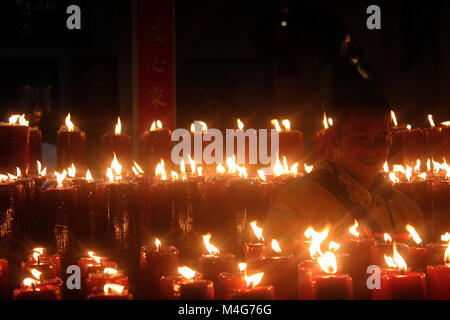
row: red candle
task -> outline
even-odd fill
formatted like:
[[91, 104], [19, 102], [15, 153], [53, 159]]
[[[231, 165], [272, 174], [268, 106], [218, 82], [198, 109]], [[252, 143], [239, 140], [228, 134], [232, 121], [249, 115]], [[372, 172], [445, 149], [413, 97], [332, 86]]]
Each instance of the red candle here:
[[267, 256], [254, 261], [249, 261], [247, 269], [256, 272], [263, 272], [264, 276], [261, 283], [262, 286], [268, 286], [273, 285], [275, 292], [275, 299], [280, 300], [291, 300], [297, 298], [297, 264], [294, 256]]
[[61, 291], [60, 287], [52, 285], [42, 285], [36, 284], [36, 281], [30, 278], [28, 278], [23, 281], [27, 281], [28, 285], [23, 288], [15, 289], [13, 293], [13, 300], [61, 300]]
[[331, 135], [330, 126], [332, 123], [331, 118], [327, 118], [324, 112], [323, 122], [324, 128], [319, 130], [315, 134], [314, 141], [315, 161], [325, 160], [329, 159], [330, 160], [334, 160], [334, 149], [331, 144]]
[[258, 286], [265, 273], [257, 273], [247, 277], [246, 270], [244, 276], [246, 286], [242, 288], [233, 289], [230, 294], [229, 299], [232, 300], [272, 300], [275, 298], [274, 291], [274, 286]]
[[[272, 122], [278, 132], [279, 140], [279, 158], [287, 157], [285, 158], [292, 163], [301, 162], [303, 157], [303, 135], [300, 131], [296, 130], [291, 130], [291, 125], [289, 120], [283, 120], [282, 123], [285, 129], [282, 129], [277, 120], [273, 119]], [[268, 129], [268, 154], [273, 154], [271, 149], [271, 136]]]
[[68, 168], [73, 164], [79, 169], [78, 172], [85, 172], [86, 168], [86, 141], [85, 132], [81, 131], [72, 124], [70, 117], [70, 113], [66, 118], [66, 124], [60, 127], [57, 134], [57, 166], [59, 170], [64, 170], [62, 169]]
[[428, 291], [429, 295], [429, 299], [438, 300], [450, 300], [450, 265], [448, 262], [447, 264], [434, 266], [427, 266]]
[[101, 148], [102, 158], [104, 163], [109, 163], [111, 160], [114, 154], [117, 156], [118, 161], [126, 166], [131, 166], [131, 137], [123, 133], [121, 129], [121, 122], [119, 117], [114, 133], [110, 132], [104, 134], [101, 138]]
[[428, 248], [424, 246], [422, 240], [419, 235], [414, 228], [414, 227], [408, 224], [406, 228], [415, 242], [415, 246], [409, 246], [408, 251], [408, 266], [410, 270], [416, 271], [420, 271], [425, 272], [429, 261], [429, 257]]
[[89, 257], [83, 257], [78, 260], [78, 266], [80, 267], [81, 277], [81, 283], [84, 284], [89, 274], [97, 271], [102, 270], [107, 267], [117, 269], [118, 267], [116, 262], [108, 260], [110, 258], [97, 256], [93, 251], [88, 252]]
[[5, 301], [8, 297], [9, 293], [9, 287], [8, 283], [9, 279], [9, 264], [7, 260], [5, 259], [1, 259], [0, 257], [0, 299]]
[[154, 172], [156, 166], [158, 162], [162, 159], [169, 164], [171, 163], [171, 153], [172, 149], [171, 132], [167, 129], [162, 127], [161, 123], [159, 120], [153, 123], [149, 131], [148, 131], [141, 136], [139, 153], [140, 157], [140, 161], [143, 165], [145, 170], [148, 172]]
[[[392, 242], [374, 242], [371, 248], [371, 263], [372, 265], [383, 266], [385, 263], [385, 255], [390, 256], [392, 255], [393, 250], [393, 246]], [[399, 251], [403, 256], [407, 256], [408, 252], [408, 246], [404, 244], [397, 243], [397, 248]]]
[[58, 253], [54, 254], [48, 254], [45, 248], [34, 248], [32, 254], [28, 255], [27, 259], [27, 263], [30, 264], [37, 264], [41, 263], [48, 264], [52, 264], [54, 267], [57, 276], [61, 278], [61, 257]]
[[449, 151], [450, 147], [450, 127], [448, 122], [444, 123], [443, 122], [444, 126], [435, 127], [431, 114], [428, 117], [432, 124], [432, 128], [428, 129], [428, 138], [431, 148], [431, 156], [434, 160], [438, 161], [442, 161], [444, 159], [450, 159], [450, 153]]
[[417, 158], [421, 160], [421, 163], [425, 163], [428, 157], [427, 135], [425, 130], [421, 129], [413, 129], [409, 128], [394, 128], [392, 131], [392, 142], [388, 162], [395, 164], [403, 164], [405, 163], [411, 165], [416, 162]]
[[313, 296], [318, 300], [346, 300], [353, 299], [353, 284], [352, 279], [349, 275], [343, 274], [335, 274], [331, 275], [320, 275], [312, 276], [311, 280], [313, 285]]
[[[445, 254], [445, 252], [447, 248], [447, 243], [442, 240], [444, 242], [438, 243], [431, 243], [426, 246], [428, 255], [427, 264], [430, 265], [440, 265], [442, 262], [442, 258]], [[444, 240], [445, 235], [441, 236]]]
[[179, 267], [177, 275], [162, 276], [160, 283], [164, 298], [172, 300], [174, 299], [191, 300], [210, 300], [214, 299], [215, 292], [214, 291], [214, 285], [212, 281], [203, 279], [203, 275], [187, 267]]
[[[9, 124], [5, 123], [0, 123], [0, 148], [5, 151], [0, 157], [0, 170], [4, 172], [15, 172], [17, 166], [24, 174], [28, 171], [29, 165], [29, 131], [28, 124], [24, 117], [12, 116]], [[23, 119], [20, 122], [19, 119]]]
[[103, 288], [103, 292], [95, 293], [93, 293], [87, 296], [88, 301], [89, 300], [132, 300], [134, 296], [127, 291], [124, 286], [116, 284], [114, 284], [106, 283]]
[[88, 295], [94, 293], [101, 293], [103, 290], [105, 285], [109, 283], [110, 284], [120, 285], [124, 287], [125, 291], [129, 289], [128, 281], [128, 277], [121, 272], [114, 268], [104, 268], [102, 271], [98, 270], [89, 274], [86, 280], [85, 285], [85, 293]]
[[183, 282], [179, 283], [179, 294], [181, 300], [214, 300], [214, 285], [212, 281], [204, 279], [199, 279], [192, 282]]
[[207, 234], [203, 236], [204, 244], [209, 253], [208, 255], [203, 254], [199, 259], [199, 272], [203, 274], [204, 279], [213, 280], [211, 281], [217, 282], [218, 280], [217, 276], [221, 273], [224, 272], [234, 273], [236, 269], [235, 256], [231, 254], [224, 253], [220, 253], [216, 247], [210, 243], [211, 234]]
[[163, 238], [170, 238], [171, 234], [172, 228], [174, 221], [172, 213], [171, 186], [171, 182], [165, 180], [161, 180], [157, 179], [150, 187], [150, 191], [151, 219], [151, 233], [156, 236]]
[[218, 274], [218, 280], [215, 287], [215, 299], [222, 300], [229, 299], [230, 295], [233, 290], [243, 290], [247, 288], [247, 285], [243, 273], [241, 272], [233, 274], [226, 272]]
[[24, 199], [24, 190], [23, 185], [17, 184], [14, 182], [0, 182], [0, 228], [2, 231], [0, 234], [0, 242], [6, 244], [10, 244], [14, 241], [20, 239], [21, 235], [21, 220], [23, 219]]
[[252, 221], [250, 224], [251, 228], [252, 228], [253, 232], [258, 240], [258, 242], [255, 242], [245, 243], [244, 248], [244, 252], [245, 260], [247, 261], [252, 260], [256, 260], [265, 256], [266, 252], [266, 244], [262, 235], [262, 228], [258, 227], [256, 223], [258, 223], [256, 221]]
[[161, 298], [162, 294], [160, 286], [160, 280], [162, 276], [164, 276], [176, 273], [179, 260], [179, 253], [178, 249], [172, 246], [162, 246], [157, 238], [156, 246], [142, 246], [140, 253], [140, 271], [142, 294], [145, 298], [152, 299], [157, 299]]
[[433, 180], [435, 181], [431, 181], [432, 207], [433, 208], [431, 220], [431, 224], [432, 228], [430, 231], [430, 241], [438, 241], [437, 236], [438, 236], [450, 230], [450, 222], [448, 218], [448, 212], [450, 212], [450, 201], [448, 201], [450, 194], [450, 190], [448, 181], [437, 181]]

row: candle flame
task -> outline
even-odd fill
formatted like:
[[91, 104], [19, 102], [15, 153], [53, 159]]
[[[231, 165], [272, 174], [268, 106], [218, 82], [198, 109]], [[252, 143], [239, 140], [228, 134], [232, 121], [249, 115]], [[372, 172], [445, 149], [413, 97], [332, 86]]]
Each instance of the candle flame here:
[[173, 171], [171, 171], [171, 176], [173, 181], [178, 180], [179, 178], [179, 176], [177, 172]]
[[282, 250], [281, 249], [279, 244], [277, 240], [273, 239], [271, 245], [273, 250], [277, 253], [281, 253]]
[[155, 171], [155, 175], [161, 177], [161, 180], [167, 180], [167, 176], [166, 171], [164, 165], [164, 161], [165, 160], [161, 159], [160, 163], [157, 164]]
[[399, 183], [400, 181], [399, 179], [394, 172], [390, 172], [389, 175], [389, 179], [390, 179], [392, 183]]
[[359, 238], [360, 236], [360, 234], [357, 230], [357, 229], [359, 225], [357, 220], [355, 218], [354, 220], [354, 224], [349, 228], [349, 232], [354, 236]]
[[278, 120], [277, 119], [273, 119], [272, 121], [271, 119], [271, 124], [274, 125], [274, 126], [276, 130], [276, 131], [280, 132], [281, 130], [281, 128]]
[[155, 120], [157, 121], [153, 121], [151, 127], [150, 126], [150, 131], [154, 131], [158, 129], [162, 129], [163, 125], [162, 127], [162, 122], [159, 120]]
[[29, 121], [26, 120], [25, 115], [26, 114], [21, 114], [23, 115], [14, 115], [9, 118], [9, 124], [11, 125], [15, 125], [17, 124], [21, 126], [29, 126]]
[[407, 224], [406, 227], [407, 231], [411, 234], [410, 235], [416, 243], [417, 244], [421, 244], [422, 242], [422, 240], [419, 235], [416, 231], [414, 227], [409, 224]]
[[441, 235], [441, 241], [450, 241], [450, 233], [448, 232], [444, 233], [446, 234]]
[[120, 135], [121, 133], [121, 121], [119, 116], [118, 119], [117, 123], [115, 127], [115, 135]]
[[30, 278], [26, 278], [23, 280], [23, 284], [28, 287], [32, 287], [36, 285], [37, 283], [38, 282], [34, 279]]
[[116, 275], [118, 272], [118, 270], [114, 268], [106, 267], [105, 269], [104, 267], [103, 273], [107, 275]]
[[290, 131], [291, 127], [291, 124], [289, 120], [288, 119], [284, 119], [283, 121], [282, 119], [282, 123], [285, 128], [286, 131]]
[[67, 170], [68, 175], [70, 178], [74, 178], [76, 175], [76, 169], [74, 163], [72, 163], [70, 167]]
[[107, 294], [122, 294], [123, 291], [125, 287], [123, 285], [111, 284], [105, 284], [104, 287], [104, 293]]
[[256, 287], [261, 281], [264, 274], [263, 271], [262, 273], [258, 273], [250, 276], [245, 275], [245, 279], [247, 286], [248, 290], [249, 289]]
[[430, 113], [428, 116], [428, 119], [431, 127], [435, 127], [435, 123], [434, 122], [433, 117]]
[[89, 250], [88, 255], [93, 259], [99, 264], [101, 263], [101, 257], [94, 255], [96, 254], [92, 251], [90, 251]]
[[397, 127], [398, 125], [395, 113], [392, 109], [390, 113], [391, 115], [391, 119], [393, 123], [394, 127]]
[[411, 131], [412, 127], [410, 124], [406, 124], [408, 125], [406, 127], [408, 131]]
[[202, 166], [198, 166], [197, 169], [197, 174], [198, 176], [202, 176], [202, 172], [203, 170]]
[[398, 269], [402, 271], [407, 271], [407, 265], [405, 261], [402, 256], [398, 253], [396, 246], [396, 245], [394, 242], [393, 248], [394, 256], [393, 260]]
[[331, 252], [329, 251], [324, 254], [318, 257], [317, 261], [322, 269], [322, 270], [328, 274], [336, 274], [337, 270], [337, 263], [335, 255]]
[[35, 279], [39, 280], [42, 273], [41, 271], [40, 273], [40, 271], [36, 269], [32, 269], [31, 271], [30, 269], [30, 272], [33, 276]]
[[424, 172], [425, 173], [418, 174], [418, 177], [424, 180], [428, 179], [427, 178], [427, 174]]
[[331, 128], [333, 125], [333, 120], [330, 116], [328, 119], [328, 123]]
[[214, 255], [218, 255], [219, 253], [219, 249], [215, 247], [215, 246], [210, 243], [211, 235], [209, 232], [208, 234], [204, 235], [203, 236], [203, 241], [206, 248], [209, 253], [209, 254]]
[[448, 240], [448, 242], [446, 250], [444, 254], [444, 262], [445, 264], [450, 265], [450, 240]]
[[59, 173], [55, 171], [54, 173], [56, 177], [58, 185], [57, 186], [58, 188], [62, 188], [63, 186], [63, 182], [67, 175], [67, 171], [65, 170], [61, 173]]
[[237, 125], [239, 130], [243, 130], [244, 129], [244, 125], [242, 121], [238, 118], [237, 121]]
[[247, 263], [239, 263], [238, 266], [239, 271], [242, 272], [245, 270], [246, 270], [247, 266]]
[[388, 267], [392, 269], [396, 269], [397, 267], [397, 266], [394, 262], [392, 257], [385, 255], [384, 254], [385, 261]]
[[323, 114], [323, 123], [324, 129], [328, 129], [329, 128], [328, 121], [325, 111]]
[[309, 227], [305, 232], [304, 234], [307, 239], [310, 239], [310, 244], [309, 251], [311, 258], [316, 259], [317, 259], [318, 256], [322, 256], [321, 245], [323, 241], [327, 238], [329, 231], [329, 227], [325, 228], [322, 232], [319, 232], [315, 231], [313, 227]]
[[388, 243], [392, 242], [392, 238], [391, 237], [388, 233], [384, 233], [384, 241]]
[[184, 267], [178, 267], [178, 273], [182, 275], [185, 278], [189, 280], [194, 278], [196, 274], [196, 271], [186, 266], [182, 266]]
[[161, 249], [161, 243], [159, 239], [157, 237], [155, 240], [155, 245], [158, 251]]
[[450, 126], [450, 121], [444, 121], [446, 122], [442, 122], [440, 123], [444, 126]]
[[9, 119], [9, 124], [12, 125], [16, 124], [16, 123], [18, 120], [20, 116], [21, 115], [12, 115]]
[[191, 167], [191, 173], [194, 174], [195, 174], [196, 170], [196, 162], [192, 159], [190, 155], [188, 153], [188, 157], [189, 163]]
[[74, 130], [74, 124], [72, 123], [70, 113], [68, 113], [67, 117], [65, 119], [65, 123], [66, 127], [69, 132], [73, 132]]
[[219, 163], [216, 168], [216, 172], [220, 174], [225, 174], [225, 167], [223, 167], [223, 165]]
[[254, 233], [258, 239], [260, 241], [264, 241], [262, 234], [263, 229], [257, 226], [256, 223], [257, 223], [256, 221], [252, 221], [250, 224]]
[[414, 171], [417, 173], [421, 172], [420, 171], [421, 162], [420, 159], [417, 159], [416, 164], [414, 168]]
[[310, 166], [305, 163], [304, 166], [304, 168], [305, 172], [309, 174], [310, 173], [311, 173], [314, 167], [315, 166], [311, 165]]
[[329, 249], [327, 250], [332, 251], [336, 252], [340, 247], [340, 244], [333, 241], [330, 241], [329, 245]]
[[264, 171], [265, 170], [257, 170], [258, 177], [262, 180], [261, 181], [267, 182], [265, 181], [267, 181], [266, 178]]
[[389, 171], [389, 167], [387, 162], [386, 160], [383, 166], [383, 169], [385, 173], [388, 173]]
[[412, 167], [408, 165], [407, 164], [405, 175], [408, 181], [411, 181], [412, 177]]

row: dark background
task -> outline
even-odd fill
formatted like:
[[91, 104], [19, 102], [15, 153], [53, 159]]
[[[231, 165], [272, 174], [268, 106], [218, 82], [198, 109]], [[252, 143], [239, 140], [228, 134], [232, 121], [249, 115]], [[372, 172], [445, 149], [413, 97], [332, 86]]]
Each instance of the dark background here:
[[[450, 5], [446, 0], [428, 1], [327, 1], [323, 0], [286, 2], [274, 1], [176, 1], [175, 8], [177, 127], [188, 127], [193, 120], [204, 120], [210, 127], [234, 129], [237, 116], [241, 118], [247, 127], [261, 128], [270, 127], [271, 118], [289, 118], [294, 129], [304, 131], [307, 146], [314, 131], [322, 126], [322, 110], [328, 108], [340, 95], [357, 86], [369, 85], [378, 89], [387, 97], [400, 122], [427, 127], [426, 114], [433, 113], [437, 123], [450, 119]], [[0, 120], [6, 121], [10, 113], [21, 113], [38, 105], [46, 111], [41, 124], [45, 141], [55, 142], [57, 128], [70, 110], [74, 123], [86, 131], [91, 162], [96, 160], [100, 134], [113, 128], [117, 115], [121, 115], [125, 131], [131, 132], [132, 108], [132, 17], [131, 1], [115, 1], [1, 0], [0, 6]], [[77, 3], [82, 9], [82, 31], [66, 30], [66, 7]], [[371, 3], [381, 6], [382, 30], [366, 29], [366, 9]], [[287, 27], [281, 27], [281, 21], [287, 21]]]

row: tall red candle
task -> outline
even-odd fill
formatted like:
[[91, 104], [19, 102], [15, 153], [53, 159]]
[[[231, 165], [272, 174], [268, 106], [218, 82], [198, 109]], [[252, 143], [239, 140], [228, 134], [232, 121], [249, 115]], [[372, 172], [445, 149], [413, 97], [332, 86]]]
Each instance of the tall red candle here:
[[86, 140], [85, 133], [74, 126], [70, 119], [70, 113], [66, 118], [66, 124], [60, 127], [57, 134], [57, 166], [60, 171], [71, 166], [72, 162], [75, 165], [79, 172], [86, 172]]
[[146, 132], [141, 136], [140, 141], [139, 153], [140, 161], [143, 165], [146, 172], [151, 172], [153, 173], [158, 162], [162, 159], [168, 164], [172, 163], [171, 162], [171, 154], [172, 148], [171, 133], [167, 128], [162, 128], [162, 123], [159, 128], [157, 125], [152, 125], [149, 131]]
[[447, 263], [442, 265], [432, 266], [427, 266], [427, 273], [428, 285], [429, 299], [442, 300], [450, 300], [450, 264]]
[[118, 122], [115, 129], [114, 133], [110, 132], [105, 133], [101, 138], [101, 147], [102, 159], [104, 163], [110, 163], [114, 153], [117, 157], [118, 161], [128, 167], [132, 165], [131, 161], [132, 156], [131, 143], [131, 138], [129, 135], [122, 133], [121, 126], [120, 118], [118, 118]]
[[15, 172], [17, 166], [25, 175], [29, 167], [29, 135], [30, 135], [28, 126], [24, 124], [14, 124], [0, 123], [0, 148], [5, 151], [0, 156], [0, 170], [4, 172]]

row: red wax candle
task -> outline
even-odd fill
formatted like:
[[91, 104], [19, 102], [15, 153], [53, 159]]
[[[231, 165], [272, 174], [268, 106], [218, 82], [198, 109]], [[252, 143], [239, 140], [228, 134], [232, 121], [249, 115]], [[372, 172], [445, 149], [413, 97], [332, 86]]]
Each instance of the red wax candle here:
[[61, 294], [60, 287], [55, 286], [51, 285], [38, 285], [34, 288], [30, 287], [27, 287], [14, 290], [13, 295], [13, 300], [61, 300]]
[[331, 133], [329, 128], [325, 128], [327, 129], [320, 129], [319, 131], [315, 132], [314, 141], [315, 160], [317, 161], [330, 159], [328, 160], [333, 160], [334, 156], [334, 149], [332, 146], [330, 141], [331, 137]]
[[62, 171], [62, 170], [70, 167], [72, 163], [74, 164], [77, 169], [77, 174], [86, 171], [86, 141], [85, 132], [81, 131], [70, 122], [70, 113], [66, 119], [66, 125], [61, 126], [57, 134], [57, 168]]
[[42, 144], [41, 131], [36, 127], [32, 127], [34, 128], [30, 128], [29, 147], [29, 172], [30, 174], [34, 174], [38, 173], [37, 170], [37, 166], [35, 165], [37, 161], [42, 162]]
[[408, 267], [410, 270], [417, 271], [425, 271], [429, 261], [429, 255], [427, 247], [421, 247], [409, 246], [408, 251]]
[[128, 292], [123, 286], [115, 284], [111, 284], [107, 283], [103, 288], [103, 292], [93, 293], [87, 296], [88, 301], [89, 300], [131, 300], [133, 299], [133, 295]]
[[426, 246], [428, 255], [427, 264], [428, 265], [438, 265], [442, 264], [443, 258], [445, 256], [445, 252], [448, 246], [448, 242], [444, 242], [440, 243], [431, 243], [427, 245]]
[[233, 290], [231, 293], [229, 299], [232, 300], [274, 300], [275, 295], [273, 286], [256, 286], [258, 287]]
[[[389, 243], [383, 242], [377, 242], [372, 244], [371, 251], [371, 258], [370, 260], [372, 265], [383, 266], [386, 264], [384, 255], [385, 256], [392, 256], [393, 254], [393, 244], [388, 242]], [[404, 244], [398, 243], [396, 243], [397, 249], [401, 255], [406, 257], [408, 253], [408, 246]]]
[[370, 299], [371, 294], [366, 284], [367, 276], [367, 272], [366, 274], [367, 267], [371, 265], [371, 248], [373, 244], [373, 240], [367, 239], [351, 239], [344, 244], [343, 251], [349, 254], [350, 258], [348, 269], [349, 274], [353, 280], [354, 286], [354, 294], [356, 299]]
[[131, 136], [121, 133], [117, 134], [113, 133], [105, 133], [101, 138], [101, 148], [102, 158], [104, 163], [111, 163], [111, 162], [115, 153], [119, 162], [123, 165], [128, 167], [132, 165], [131, 160]]
[[42, 249], [43, 254], [35, 254], [38, 253], [34, 251], [34, 253], [27, 256], [27, 263], [30, 264], [37, 264], [41, 263], [48, 264], [52, 264], [54, 267], [57, 276], [61, 278], [61, 257], [58, 253], [54, 254], [48, 254], [44, 248], [36, 248], [38, 249]]
[[21, 269], [25, 276], [27, 277], [31, 277], [32, 275], [32, 270], [36, 269], [40, 274], [39, 279], [40, 281], [49, 280], [53, 279], [58, 278], [58, 274], [57, 274], [55, 265], [52, 263], [42, 263], [44, 262], [34, 263], [22, 262], [21, 265]]
[[94, 253], [90, 253], [93, 255], [88, 257], [83, 257], [78, 260], [78, 266], [80, 267], [81, 277], [81, 283], [84, 284], [89, 274], [89, 273], [93, 273], [97, 271], [103, 271], [107, 267], [117, 269], [118, 267], [116, 262], [108, 260], [110, 258], [97, 256], [96, 257]]
[[3, 230], [0, 234], [0, 242], [2, 242], [6, 245], [21, 237], [21, 223], [24, 205], [24, 190], [23, 186], [14, 182], [0, 182], [0, 230]]
[[19, 167], [22, 173], [26, 174], [29, 167], [29, 127], [22, 125], [11, 125], [4, 123], [0, 123], [0, 150], [4, 150], [0, 157], [0, 170], [3, 172], [9, 172], [11, 173], [16, 172], [16, 167]]
[[57, 253], [65, 253], [73, 241], [74, 234], [73, 225], [73, 221], [76, 217], [77, 205], [76, 189], [68, 186], [66, 187], [51, 187], [44, 190], [44, 195], [45, 209], [49, 218], [49, 237], [55, 245]]
[[244, 248], [244, 253], [245, 259], [246, 261], [255, 260], [259, 259], [265, 256], [267, 252], [267, 247], [265, 242], [257, 242], [253, 243], [245, 243]]
[[450, 194], [450, 190], [448, 181], [431, 181], [432, 207], [432, 215], [431, 220], [430, 241], [438, 241], [440, 235], [450, 230], [450, 219], [448, 219], [448, 212], [450, 212], [450, 201], [448, 201]]
[[428, 294], [429, 299], [440, 300], [450, 300], [450, 264], [446, 264], [442, 265], [432, 266], [427, 266], [428, 291], [429, 295]]
[[225, 272], [232, 273], [236, 272], [236, 267], [235, 256], [231, 254], [226, 253], [213, 254], [203, 255], [199, 258], [199, 272], [203, 274], [204, 279], [213, 280], [211, 281], [217, 282], [218, 280], [217, 276], [221, 273]]
[[5, 300], [8, 298], [9, 292], [9, 288], [8, 284], [9, 278], [8, 279], [9, 273], [9, 264], [7, 260], [5, 259], [0, 259], [0, 300]]
[[166, 165], [169, 165], [171, 162], [171, 153], [173, 144], [171, 140], [171, 132], [167, 129], [161, 128], [153, 131], [149, 131], [145, 133], [141, 136], [139, 153], [140, 157], [140, 163], [142, 163], [146, 172], [154, 173], [157, 164], [163, 159]]
[[178, 269], [179, 255], [178, 249], [172, 246], [167, 247], [143, 246], [142, 245], [140, 253], [140, 266], [142, 295], [146, 298], [151, 299], [157, 299], [161, 298], [162, 294], [160, 286], [160, 280], [162, 276], [173, 274], [177, 273]]
[[352, 279], [349, 275], [343, 274], [327, 274], [325, 275], [313, 275], [311, 279], [313, 291], [313, 295], [315, 299], [320, 300], [346, 300], [353, 299], [353, 283]]
[[218, 275], [218, 280], [215, 287], [215, 299], [222, 300], [229, 299], [230, 295], [233, 290], [246, 290], [247, 286], [243, 273], [241, 272], [234, 274], [229, 273], [225, 272]]
[[187, 278], [179, 273], [162, 276], [160, 280], [161, 298], [168, 300], [180, 300], [180, 291], [179, 291], [181, 283], [186, 283], [193, 282], [198, 280], [203, 279], [203, 275], [191, 269], [192, 273], [191, 277]]
[[253, 272], [251, 273], [263, 272], [264, 274], [260, 286], [268, 286], [273, 285], [275, 292], [275, 299], [280, 300], [291, 300], [297, 298], [297, 264], [294, 256], [273, 256], [271, 257], [264, 257], [254, 261], [249, 261], [248, 266], [248, 270]]
[[85, 293], [88, 295], [94, 293], [100, 293], [104, 291], [104, 286], [107, 284], [112, 284], [119, 285], [123, 286], [125, 290], [129, 290], [128, 277], [121, 272], [113, 268], [104, 268], [103, 271], [99, 270], [89, 273], [85, 283]]
[[440, 162], [444, 159], [450, 159], [450, 129], [449, 125], [444, 127], [435, 127], [428, 129], [428, 135], [429, 142], [431, 146], [431, 157], [436, 161]]
[[171, 188], [171, 184], [169, 181], [157, 180], [151, 185], [150, 189], [151, 221], [151, 233], [157, 237], [166, 238], [170, 238], [171, 234], [172, 228], [174, 221], [172, 213]]
[[390, 300], [420, 300], [427, 299], [427, 291], [426, 276], [424, 273], [407, 271], [402, 273], [381, 273], [381, 285], [378, 294], [385, 299]]
[[179, 295], [181, 300], [214, 300], [214, 285], [212, 281], [204, 279], [198, 279], [191, 281], [183, 282], [185, 281], [179, 283], [175, 282], [175, 285], [179, 285]]

